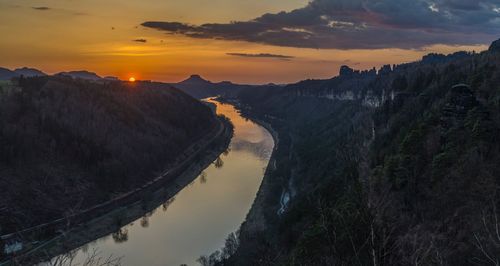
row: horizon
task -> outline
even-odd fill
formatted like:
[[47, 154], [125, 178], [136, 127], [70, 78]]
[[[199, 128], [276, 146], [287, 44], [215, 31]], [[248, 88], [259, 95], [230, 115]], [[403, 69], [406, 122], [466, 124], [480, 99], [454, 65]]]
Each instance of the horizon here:
[[0, 49], [9, 53], [3, 56], [2, 66], [13, 69], [24, 66], [33, 67], [51, 74], [81, 68], [105, 76], [113, 76], [126, 80], [133, 76], [137, 79], [172, 83], [196, 73], [214, 82], [229, 80], [241, 84], [284, 84], [306, 79], [324, 79], [336, 74], [342, 64], [361, 70], [414, 61], [429, 53], [449, 54], [458, 51], [481, 51], [500, 36], [498, 17], [500, 8], [492, 1], [463, 4], [446, 1], [425, 1], [415, 3], [400, 3], [388, 0], [375, 5], [361, 0], [350, 2], [327, 0], [296, 0], [284, 2], [276, 0], [252, 1], [219, 0], [206, 5], [200, 0], [190, 0], [179, 3], [154, 0], [147, 3], [138, 0], [101, 2], [96, 0], [81, 2], [72, 2], [23, 0], [14, 4], [6, 0], [0, 0], [0, 32], [4, 36], [12, 36], [0, 42]]
[[[312, 80], [329, 79], [334, 78], [339, 76], [340, 67], [347, 66], [357, 71], [361, 71], [370, 70], [374, 68], [378, 71], [382, 66], [387, 65], [392, 65], [394, 64], [381, 64], [380, 66], [376, 66], [360, 69], [348, 64], [344, 64], [339, 66], [337, 71], [331, 75], [327, 77], [321, 78], [315, 78], [305, 77], [299, 80], [283, 83], [272, 82], [272, 81], [260, 83], [239, 83], [230, 79], [213, 80], [200, 74], [196, 73], [188, 74], [184, 77], [179, 80], [175, 81], [156, 80], [148, 79], [140, 79], [133, 76], [129, 76], [122, 78], [115, 76], [106, 74], [102, 74], [88, 69], [72, 69], [59, 71], [51, 73], [39, 68], [30, 66], [21, 66], [9, 68], [9, 67], [0, 66], [0, 68], [4, 67], [12, 71], [25, 68], [38, 70], [50, 76], [56, 75], [65, 72], [73, 72], [84, 71], [95, 74], [102, 78], [106, 78], [109, 77], [113, 78], [117, 78], [121, 81], [129, 81], [132, 77], [135, 82], [148, 81], [153, 82], [157, 82], [169, 84], [173, 84], [182, 82], [195, 76], [197, 76], [206, 81], [214, 83], [231, 82], [235, 84], [246, 85], [264, 85], [271, 84], [282, 85], [293, 84], [305, 80]], [[436, 53], [437, 54], [450, 55], [457, 52], [473, 52], [480, 53], [488, 50], [488, 45], [483, 45], [485, 46], [484, 50], [476, 51], [478, 50], [473, 50], [469, 51], [465, 50], [459, 50], [448, 53]], [[396, 65], [417, 62], [423, 59], [422, 57], [415, 60], [406, 62], [402, 62], [395, 64]], [[423, 56], [435, 53], [435, 52], [430, 52], [423, 55]]]

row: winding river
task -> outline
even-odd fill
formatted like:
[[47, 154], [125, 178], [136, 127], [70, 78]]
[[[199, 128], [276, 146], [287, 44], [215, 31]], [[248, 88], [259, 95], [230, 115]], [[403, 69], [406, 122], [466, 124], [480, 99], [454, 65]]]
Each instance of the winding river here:
[[210, 99], [208, 101], [217, 105], [217, 113], [222, 114], [231, 119], [235, 131], [228, 150], [217, 160], [208, 167], [189, 185], [184, 188], [175, 196], [145, 216], [123, 227], [119, 236], [111, 234], [87, 244], [75, 250], [73, 264], [78, 266], [92, 254], [97, 252], [99, 256], [105, 258], [111, 256], [115, 258], [121, 258], [121, 264], [126, 266], [149, 265], [153, 266], [166, 265], [199, 265], [196, 261], [201, 255], [207, 255], [222, 247], [228, 234], [237, 230], [248, 212], [259, 188], [266, 167], [270, 158], [274, 144], [271, 134], [265, 129], [257, 124], [242, 117], [236, 109], [231, 104], [222, 104]]

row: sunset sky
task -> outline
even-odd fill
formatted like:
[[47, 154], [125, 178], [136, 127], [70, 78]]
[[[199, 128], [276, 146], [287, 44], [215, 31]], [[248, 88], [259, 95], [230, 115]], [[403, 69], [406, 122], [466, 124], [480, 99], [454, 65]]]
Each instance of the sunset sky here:
[[310, 1], [302, 0], [175, 0], [0, 0], [0, 66], [10, 68], [26, 66], [38, 68], [50, 74], [62, 71], [85, 69], [106, 76], [110, 75], [125, 79], [132, 77], [171, 82], [179, 81], [192, 74], [199, 74], [212, 81], [230, 80], [241, 83], [286, 83], [308, 78], [326, 78], [336, 75], [340, 66], [345, 64], [358, 69], [363, 69], [416, 60], [428, 52], [448, 53], [460, 50], [484, 50], [491, 41], [500, 38], [500, 2], [496, 0], [315, 0]]

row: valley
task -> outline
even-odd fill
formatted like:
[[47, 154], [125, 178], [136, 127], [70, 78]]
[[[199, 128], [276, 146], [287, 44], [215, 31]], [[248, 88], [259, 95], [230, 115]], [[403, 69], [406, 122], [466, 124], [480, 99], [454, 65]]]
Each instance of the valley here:
[[[117, 208], [146, 199], [150, 193], [173, 182], [190, 167], [198, 168], [193, 163], [207, 156], [210, 162], [219, 155], [212, 150], [222, 152], [227, 146], [232, 133], [232, 125], [222, 117], [216, 117], [209, 108], [173, 88], [162, 90], [150, 89], [119, 82], [101, 84], [90, 81], [55, 77], [34, 77], [15, 80], [8, 91], [2, 91], [2, 132], [0, 139], [2, 143], [2, 173], [0, 181], [3, 187], [12, 187], [9, 191], [1, 194], [1, 242], [4, 247], [21, 244], [23, 252], [15, 251], [20, 255], [31, 250], [31, 244], [38, 250], [45, 241], [57, 236], [64, 235], [75, 227], [106, 214]], [[187, 109], [184, 114], [191, 112], [191, 117], [178, 120], [167, 114], [174, 116], [180, 106]], [[80, 122], [74, 123], [60, 118], [63, 110], [67, 111], [63, 117]], [[188, 178], [194, 178], [198, 173], [191, 173]], [[148, 149], [149, 153], [143, 153], [144, 149]], [[44, 138], [45, 142], [36, 142]], [[21, 219], [27, 216], [31, 219]], [[12, 254], [2, 254], [7, 257]]]
[[[149, 265], [179, 265], [183, 263], [193, 266], [201, 255], [210, 253], [222, 246], [227, 236], [236, 231], [251, 205], [262, 178], [262, 171], [266, 168], [271, 156], [274, 144], [272, 137], [265, 129], [250, 121], [245, 121], [232, 105], [219, 103], [213, 100], [208, 100], [217, 106], [217, 112], [230, 118], [234, 126], [234, 134], [227, 150], [216, 159], [208, 162], [205, 166], [197, 168], [192, 172], [198, 174], [193, 178], [189, 177], [183, 181], [183, 176], [178, 177], [175, 186], [160, 191], [158, 200], [152, 200], [150, 196], [147, 202], [138, 204], [137, 209], [139, 216], [132, 219], [124, 219], [124, 223], [109, 234], [100, 237], [65, 255], [59, 259], [70, 257], [74, 263], [84, 263], [93, 250], [98, 250], [103, 257], [113, 256], [121, 259], [122, 265], [134, 265], [145, 262]], [[127, 207], [123, 215], [130, 215], [135, 207]], [[88, 229], [77, 234], [89, 235]], [[153, 246], [145, 245], [145, 242], [154, 243]], [[147, 208], [141, 208], [146, 203]], [[102, 224], [101, 219], [96, 222]], [[207, 227], [212, 229], [207, 231]]]
[[260, 1], [226, 0], [209, 1], [121, 0], [110, 1], [0, 0], [0, 193], [0, 266], [407, 266], [500, 266], [500, 27], [500, 0], [270, 0]]
[[[99, 78], [62, 75], [34, 77], [21, 76], [2, 83], [4, 157], [3, 184], [13, 181], [29, 183], [34, 195], [48, 195], [47, 188], [61, 206], [39, 205], [40, 210], [54, 212], [37, 215], [30, 200], [15, 201], [17, 194], [27, 194], [15, 190], [3, 195], [2, 202], [11, 202], [2, 208], [2, 230], [36, 225], [36, 219], [29, 224], [19, 223], [21, 216], [39, 217], [39, 223], [63, 211], [66, 231], [52, 229], [58, 236], [55, 244], [43, 250], [47, 259], [61, 253], [51, 261], [68, 260], [82, 263], [98, 249], [106, 256], [116, 254], [121, 264], [132, 265], [147, 261], [149, 265], [178, 264], [229, 265], [406, 265], [414, 263], [456, 265], [482, 264], [489, 259], [496, 259], [499, 242], [492, 233], [497, 227], [498, 186], [500, 146], [494, 140], [500, 129], [498, 90], [500, 55], [496, 41], [484, 52], [458, 52], [448, 55], [428, 54], [419, 61], [361, 71], [343, 65], [337, 77], [321, 80], [306, 80], [286, 85], [239, 85], [228, 82], [212, 83], [195, 74], [183, 82], [171, 84], [147, 81], [124, 82]], [[150, 135], [163, 121], [190, 134], [165, 134], [185, 142], [183, 151], [177, 147], [177, 155], [166, 154], [152, 144], [127, 141], [129, 129]], [[148, 149], [149, 166], [142, 168], [137, 159], [129, 158], [135, 165], [126, 171], [117, 166], [128, 166], [126, 161], [103, 168], [102, 161], [118, 155], [114, 160], [126, 159], [122, 153], [105, 153], [92, 143], [112, 132], [119, 132], [120, 148]], [[89, 223], [66, 211], [76, 205], [84, 215], [83, 198], [95, 203], [106, 201], [106, 197], [128, 198], [124, 191], [142, 185], [146, 192], [117, 203], [112, 209], [104, 208]], [[172, 170], [179, 161], [183, 171], [174, 171], [166, 184], [150, 178], [161, 169], [151, 163], [151, 150], [170, 160]], [[158, 100], [165, 94], [166, 103], [189, 105], [181, 110], [199, 113], [182, 115], [192, 120], [176, 120], [175, 109], [167, 110]], [[53, 104], [79, 119], [77, 125], [54, 118]], [[63, 182], [79, 182], [52, 189], [66, 168], [81, 174]], [[99, 190], [64, 206], [66, 194], [85, 193], [84, 188]], [[222, 136], [215, 146], [210, 146], [211, 141], [198, 143], [201, 129], [207, 135]], [[145, 242], [156, 242], [158, 247], [168, 247], [172, 254], [159, 249], [144, 250]], [[51, 187], [40, 184], [34, 172], [44, 174], [46, 182], [55, 182]], [[49, 139], [50, 146], [35, 146], [30, 139]], [[61, 153], [66, 160], [75, 154], [79, 164], [57, 160]], [[107, 122], [120, 121], [114, 126], [100, 124], [103, 114]], [[196, 153], [206, 145], [211, 147], [200, 158]], [[84, 178], [90, 174], [103, 179], [90, 182]], [[104, 110], [92, 105], [104, 98]], [[138, 140], [159, 141], [154, 134]], [[208, 108], [195, 99], [216, 96], [205, 101]], [[14, 211], [17, 203], [23, 211], [34, 212], [29, 214]], [[31, 167], [25, 168], [13, 163], [20, 161]], [[81, 125], [87, 125], [84, 131], [75, 131]], [[84, 104], [78, 103], [82, 99], [91, 99]], [[20, 147], [30, 152], [18, 153]], [[103, 156], [94, 162], [96, 153]], [[92, 157], [85, 157], [90, 148]], [[14, 140], [16, 149], [9, 146]], [[115, 173], [120, 179], [111, 179]]]

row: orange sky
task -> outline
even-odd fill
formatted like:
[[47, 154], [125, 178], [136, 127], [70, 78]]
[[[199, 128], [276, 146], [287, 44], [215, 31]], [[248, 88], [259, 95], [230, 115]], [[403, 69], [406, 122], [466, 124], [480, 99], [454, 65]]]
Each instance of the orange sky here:
[[[11, 68], [26, 66], [38, 68], [50, 74], [62, 71], [86, 69], [105, 76], [112, 75], [126, 80], [132, 75], [136, 78], [172, 82], [180, 81], [191, 74], [199, 74], [212, 81], [230, 80], [241, 83], [287, 83], [309, 78], [326, 78], [336, 75], [341, 64], [347, 64], [354, 68], [365, 69], [382, 65], [413, 61], [430, 52], [448, 53], [459, 50], [486, 50], [486, 46], [461, 47], [437, 45], [418, 50], [385, 49], [377, 50], [349, 50], [286, 48], [245, 42], [193, 39], [177, 35], [167, 34], [140, 26], [142, 22], [151, 20], [174, 21], [196, 24], [211, 22], [223, 23], [235, 20], [248, 20], [266, 13], [290, 10], [306, 6], [307, 0], [185, 0], [181, 1], [151, 0], [88, 0], [84, 1], [70, 0], [65, 1], [57, 0], [36, 1], [32, 0], [0, 0], [0, 66]], [[230, 56], [226, 53], [248, 53], [253, 54], [266, 53], [293, 56], [290, 60], [271, 58], [251, 58]], [[135, 42], [136, 39], [144, 39], [148, 42]]]

